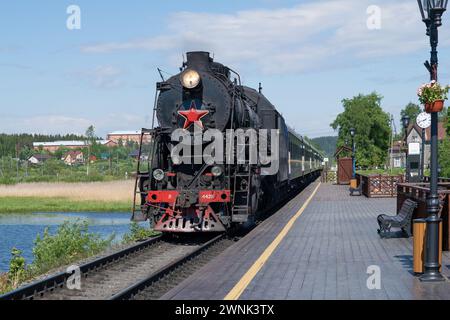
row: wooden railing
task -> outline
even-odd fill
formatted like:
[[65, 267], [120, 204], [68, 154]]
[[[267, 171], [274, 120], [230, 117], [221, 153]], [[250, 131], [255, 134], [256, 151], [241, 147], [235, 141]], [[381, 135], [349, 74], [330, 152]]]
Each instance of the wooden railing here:
[[369, 175], [365, 175], [357, 174], [356, 178], [362, 185], [362, 192], [365, 196], [370, 198], [379, 197], [395, 197], [397, 194], [397, 185], [404, 182], [404, 178], [403, 175], [394, 176], [377, 174]]
[[[406, 199], [410, 199], [418, 203], [418, 206], [414, 213], [413, 219], [422, 218], [427, 218], [427, 198], [430, 192], [429, 184], [425, 183], [419, 183], [415, 184], [409, 183], [402, 183], [397, 186], [397, 211], [398, 213], [403, 203]], [[441, 205], [439, 214], [443, 221], [443, 250], [449, 251], [450, 239], [450, 235], [449, 231], [450, 227], [450, 223], [449, 219], [450, 211], [449, 203], [450, 197], [450, 182], [439, 183], [439, 188], [438, 192]]]
[[[441, 183], [450, 183], [450, 178], [440, 177], [439, 179], [438, 177], [438, 182]], [[429, 176], [425, 176], [424, 178], [424, 182], [427, 183], [431, 182], [430, 181], [430, 177]]]
[[321, 178], [321, 182], [324, 183], [336, 183], [337, 181], [337, 172], [335, 171], [327, 170], [323, 170], [322, 173]]

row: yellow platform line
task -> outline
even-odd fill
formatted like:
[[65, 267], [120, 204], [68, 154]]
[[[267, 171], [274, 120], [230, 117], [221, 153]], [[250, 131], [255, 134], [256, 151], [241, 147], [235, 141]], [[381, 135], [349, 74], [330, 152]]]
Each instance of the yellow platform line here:
[[320, 182], [311, 195], [296, 214], [292, 217], [273, 241], [264, 251], [261, 255], [250, 268], [242, 277], [239, 281], [234, 287], [226, 296], [223, 300], [238, 300], [244, 291], [247, 287], [264, 265], [278, 246], [288, 233], [293, 226], [297, 219], [302, 215], [304, 211], [312, 200], [320, 187], [321, 183]]

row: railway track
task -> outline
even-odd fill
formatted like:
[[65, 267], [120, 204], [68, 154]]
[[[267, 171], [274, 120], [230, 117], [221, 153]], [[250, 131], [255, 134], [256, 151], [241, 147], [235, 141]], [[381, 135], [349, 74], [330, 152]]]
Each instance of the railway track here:
[[115, 300], [134, 299], [157, 299], [181, 281], [183, 276], [187, 276], [235, 241], [229, 239], [223, 234], [213, 238], [190, 240], [189, 242], [176, 240], [162, 236], [151, 239], [115, 253], [80, 266], [81, 275], [81, 290], [69, 290], [65, 285], [71, 274], [62, 272], [16, 290], [0, 297], [0, 300], [105, 300], [110, 299]]

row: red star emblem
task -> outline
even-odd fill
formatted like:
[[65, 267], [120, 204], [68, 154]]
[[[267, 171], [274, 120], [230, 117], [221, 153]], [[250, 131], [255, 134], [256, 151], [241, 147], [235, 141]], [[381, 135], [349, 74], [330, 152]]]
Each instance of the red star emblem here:
[[187, 129], [188, 128], [193, 124], [197, 125], [198, 127], [202, 129], [204, 128], [201, 119], [209, 113], [209, 111], [205, 110], [198, 110], [196, 109], [196, 105], [194, 101], [192, 101], [191, 105], [189, 110], [185, 111], [178, 111], [178, 114], [185, 118], [185, 122], [183, 128], [183, 129]]

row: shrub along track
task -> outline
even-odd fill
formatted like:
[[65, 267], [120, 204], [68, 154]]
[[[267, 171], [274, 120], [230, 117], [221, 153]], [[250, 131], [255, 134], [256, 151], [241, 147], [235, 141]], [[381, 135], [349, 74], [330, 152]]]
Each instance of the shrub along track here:
[[1, 300], [97, 300], [130, 298], [145, 288], [147, 293], [147, 298], [157, 298], [179, 283], [172, 281], [170, 276], [179, 267], [183, 265], [182, 272], [177, 272], [177, 277], [181, 274], [190, 274], [184, 270], [184, 266], [192, 272], [222, 251], [227, 246], [235, 242], [229, 239], [228, 240], [225, 234], [217, 236], [204, 236], [193, 239], [177, 238], [161, 236], [154, 238], [113, 254], [93, 261], [80, 267], [81, 275], [81, 290], [69, 290], [65, 284], [71, 275], [66, 273], [60, 273], [9, 293], [0, 297]]

